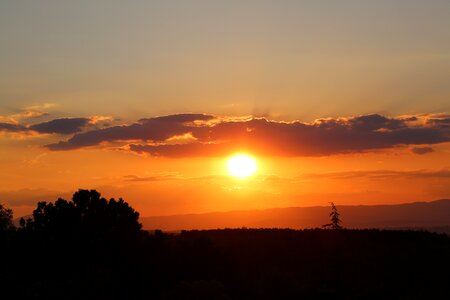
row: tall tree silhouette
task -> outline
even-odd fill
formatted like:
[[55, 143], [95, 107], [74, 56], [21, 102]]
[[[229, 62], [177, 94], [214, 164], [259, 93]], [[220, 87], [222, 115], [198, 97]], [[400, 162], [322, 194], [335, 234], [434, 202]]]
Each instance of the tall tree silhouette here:
[[5, 231], [10, 229], [14, 227], [13, 222], [13, 212], [12, 210], [5, 207], [4, 205], [0, 204], [0, 231]]
[[[33, 294], [44, 295], [53, 295], [52, 297], [40, 296], [39, 299], [65, 299], [63, 295], [68, 286], [72, 286], [70, 282], [76, 282], [77, 288], [70, 293], [77, 293], [70, 299], [136, 299], [132, 296], [133, 286], [139, 281], [141, 264], [143, 258], [141, 254], [146, 235], [139, 222], [139, 214], [122, 199], [105, 199], [95, 190], [78, 190], [73, 196], [71, 200], [59, 199], [54, 202], [39, 202], [31, 217], [27, 220], [23, 220], [16, 234], [18, 243], [15, 247], [18, 257], [23, 260], [23, 268], [32, 266], [27, 282], [38, 282], [37, 287], [31, 289]], [[39, 287], [48, 287], [50, 291], [44, 291]], [[127, 293], [129, 297], [117, 292]], [[54, 286], [46, 282], [55, 282]], [[45, 278], [45, 283], [38, 278]], [[32, 257], [26, 254], [33, 253]]]
[[342, 229], [340, 215], [334, 203], [332, 202], [330, 202], [331, 207], [331, 211], [329, 215], [331, 223], [326, 224], [322, 225], [323, 228], [340, 229]]
[[44, 235], [55, 237], [55, 238], [64, 237], [72, 239], [89, 239], [103, 240], [106, 238], [117, 240], [129, 239], [138, 236], [141, 232], [141, 225], [138, 221], [140, 215], [122, 199], [116, 200], [114, 198], [107, 200], [100, 195], [96, 190], [80, 190], [73, 194], [72, 200], [68, 201], [60, 198], [55, 203], [39, 202], [36, 209], [33, 212], [32, 218], [25, 221], [21, 219], [21, 225], [24, 230], [40, 232]]

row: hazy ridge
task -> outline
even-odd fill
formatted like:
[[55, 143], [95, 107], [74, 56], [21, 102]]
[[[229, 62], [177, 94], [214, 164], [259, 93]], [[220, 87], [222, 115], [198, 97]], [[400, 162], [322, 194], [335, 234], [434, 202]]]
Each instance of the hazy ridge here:
[[[319, 227], [328, 222], [329, 207], [321, 206], [301, 207], [279, 208], [260, 210], [250, 210], [177, 215], [144, 217], [140, 219], [145, 229], [160, 229], [164, 230], [234, 228], [246, 227], [253, 228], [312, 228]], [[392, 205], [360, 205], [356, 206], [346, 205], [338, 205], [337, 208], [341, 215], [344, 226], [348, 228], [378, 228], [425, 229], [440, 232], [450, 233], [450, 198], [429, 202], [420, 202]]]

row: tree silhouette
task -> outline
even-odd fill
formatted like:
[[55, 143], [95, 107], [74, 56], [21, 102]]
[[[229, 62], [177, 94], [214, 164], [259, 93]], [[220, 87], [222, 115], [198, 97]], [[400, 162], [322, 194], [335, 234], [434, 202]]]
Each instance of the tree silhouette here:
[[138, 236], [141, 232], [141, 225], [138, 221], [140, 215], [122, 199], [116, 200], [114, 198], [107, 200], [100, 195], [96, 190], [80, 190], [73, 194], [73, 200], [69, 201], [59, 198], [55, 203], [38, 202], [37, 207], [33, 212], [32, 217], [26, 221], [22, 219], [20, 222], [23, 230], [40, 232], [43, 234], [56, 237], [78, 238], [85, 239], [90, 237], [97, 240], [102, 240], [106, 238], [116, 239], [114, 240], [128, 239]]
[[[289, 229], [234, 229], [192, 230], [174, 234], [157, 231], [153, 234], [141, 231], [137, 212], [122, 200], [106, 200], [95, 190], [78, 190], [70, 201], [60, 199], [52, 203], [40, 202], [31, 218], [22, 222], [23, 226], [17, 230], [0, 231], [0, 286], [2, 299], [262, 299], [450, 299], [450, 289], [448, 289], [450, 261], [450, 236], [423, 231], [371, 230], [346, 230], [332, 231], [316, 229], [293, 230]], [[330, 223], [323, 227], [336, 229], [341, 228], [340, 214], [331, 202]], [[2, 206], [3, 215], [11, 226], [12, 213]]]
[[0, 231], [6, 231], [14, 227], [13, 222], [13, 212], [12, 210], [5, 207], [4, 205], [0, 204]]
[[334, 203], [332, 202], [330, 202], [331, 207], [331, 211], [329, 215], [331, 223], [326, 224], [322, 225], [323, 228], [338, 229], [342, 229], [340, 217], [340, 215]]

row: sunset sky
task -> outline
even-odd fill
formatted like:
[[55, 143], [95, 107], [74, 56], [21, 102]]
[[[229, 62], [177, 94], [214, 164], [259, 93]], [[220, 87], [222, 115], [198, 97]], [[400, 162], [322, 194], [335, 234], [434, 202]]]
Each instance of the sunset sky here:
[[[437, 200], [450, 197], [450, 0], [349, 1], [60, 1], [0, 1], [0, 202], [14, 209], [16, 217], [31, 213], [38, 200], [52, 201], [59, 197], [67, 198], [79, 188], [97, 189], [106, 197], [123, 197], [144, 216], [300, 206], [327, 205], [330, 200], [338, 204], [382, 204]], [[227, 160], [235, 154], [248, 154], [256, 159], [257, 173], [245, 178], [232, 177], [227, 169]]]

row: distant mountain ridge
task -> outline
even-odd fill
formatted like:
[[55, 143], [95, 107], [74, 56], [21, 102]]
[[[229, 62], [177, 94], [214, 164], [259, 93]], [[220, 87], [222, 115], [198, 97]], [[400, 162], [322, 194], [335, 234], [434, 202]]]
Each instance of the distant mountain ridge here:
[[[140, 219], [145, 230], [160, 229], [169, 231], [197, 229], [236, 228], [244, 227], [255, 228], [315, 228], [329, 222], [328, 216], [330, 211], [330, 207], [322, 206], [302, 207], [276, 208], [261, 210], [252, 210], [179, 215], [143, 217]], [[341, 216], [345, 228], [387, 228], [410, 229], [425, 229], [433, 231], [450, 233], [450, 198], [429, 202], [419, 202], [391, 205], [360, 205], [356, 206], [346, 205], [336, 205]]]

